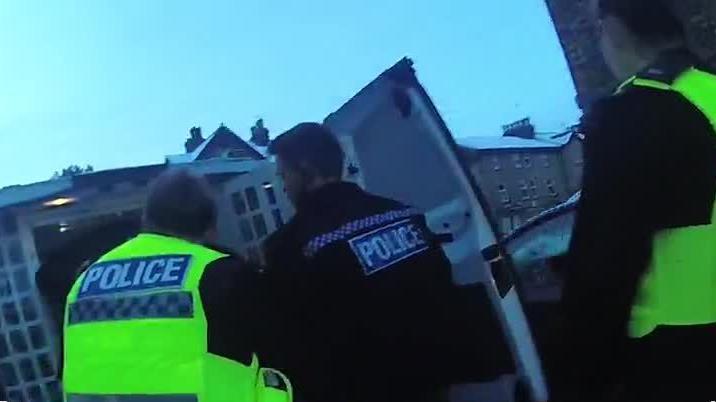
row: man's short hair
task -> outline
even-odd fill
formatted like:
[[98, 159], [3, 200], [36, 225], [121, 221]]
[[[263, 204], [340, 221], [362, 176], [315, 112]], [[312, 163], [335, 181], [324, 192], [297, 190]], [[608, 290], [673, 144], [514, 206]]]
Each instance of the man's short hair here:
[[147, 199], [144, 215], [144, 221], [145, 229], [158, 231], [167, 234], [199, 239], [215, 226], [217, 217], [217, 207], [209, 185], [204, 178], [197, 177], [184, 170], [174, 170], [166, 172], [159, 176], [153, 184]]
[[599, 0], [599, 12], [601, 17], [610, 16], [618, 18], [637, 36], [648, 43], [656, 43], [684, 38], [684, 26], [674, 12], [672, 7], [671, 0]]
[[315, 174], [327, 178], [341, 178], [343, 174], [343, 168], [345, 155], [338, 141], [329, 128], [322, 124], [309, 122], [301, 123], [274, 139], [269, 146], [269, 153], [279, 157], [294, 169], [305, 170], [307, 166], [310, 174]]

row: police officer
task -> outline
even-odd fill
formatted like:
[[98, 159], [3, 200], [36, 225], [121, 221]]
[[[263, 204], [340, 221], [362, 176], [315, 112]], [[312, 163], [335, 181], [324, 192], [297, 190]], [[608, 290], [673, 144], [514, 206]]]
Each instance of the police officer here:
[[478, 328], [479, 316], [467, 314], [452, 283], [450, 263], [428, 229], [423, 215], [415, 209], [396, 201], [367, 193], [355, 184], [343, 181], [344, 154], [336, 138], [324, 125], [303, 122], [275, 139], [268, 150], [277, 156], [278, 173], [283, 179], [287, 193], [297, 210], [292, 220], [266, 241], [265, 252], [275, 284], [271, 294], [281, 296], [278, 310], [285, 314], [280, 322], [294, 324], [274, 333], [282, 333], [293, 340], [290, 347], [274, 365], [286, 370], [296, 386], [296, 392], [312, 402], [333, 401], [415, 401], [442, 400], [448, 384], [472, 380], [471, 376], [487, 379], [509, 365], [493, 354], [501, 346], [499, 334], [487, 341], [493, 346], [477, 351], [476, 346], [491, 333], [491, 328]]
[[289, 401], [290, 385], [280, 374], [259, 368], [255, 351], [258, 343], [254, 329], [261, 315], [256, 304], [253, 286], [256, 282], [250, 267], [237, 258], [203, 245], [216, 237], [217, 210], [206, 182], [183, 171], [170, 171], [157, 179], [146, 203], [143, 233], [115, 248], [86, 269], [75, 283], [68, 297], [65, 320], [64, 342], [65, 356], [64, 388], [69, 402], [164, 402]]
[[716, 228], [714, 224], [716, 181], [716, 73], [686, 49], [683, 27], [664, 0], [593, 0], [603, 54], [614, 75], [623, 82], [614, 95], [595, 104], [585, 120], [586, 143], [583, 192], [572, 242], [564, 297], [572, 352], [569, 366], [572, 400], [612, 400], [617, 397], [631, 401], [667, 401], [714, 400], [716, 385], [712, 374], [716, 368]]

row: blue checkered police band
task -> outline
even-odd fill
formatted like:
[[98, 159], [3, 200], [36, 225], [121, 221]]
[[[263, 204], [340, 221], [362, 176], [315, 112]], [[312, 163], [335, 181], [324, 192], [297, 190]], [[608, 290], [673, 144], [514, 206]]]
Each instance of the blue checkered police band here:
[[320, 250], [333, 244], [339, 242], [349, 239], [357, 234], [395, 221], [413, 216], [419, 213], [416, 209], [409, 208], [386, 212], [359, 219], [345, 224], [337, 229], [327, 233], [322, 234], [309, 241], [303, 249], [303, 253], [305, 257], [310, 258], [316, 255]]
[[77, 300], [69, 306], [69, 325], [93, 322], [159, 318], [189, 318], [193, 316], [193, 297], [190, 291], [181, 291], [187, 275], [191, 260], [191, 255], [163, 255], [103, 262], [90, 266], [79, 285]]

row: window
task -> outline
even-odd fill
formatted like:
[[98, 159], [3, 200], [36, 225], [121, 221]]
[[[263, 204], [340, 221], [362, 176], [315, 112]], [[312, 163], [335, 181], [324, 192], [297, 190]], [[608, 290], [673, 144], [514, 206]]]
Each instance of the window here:
[[526, 168], [530, 168], [532, 165], [531, 157], [529, 155], [525, 155], [523, 159], [523, 166]]
[[23, 266], [13, 272], [13, 278], [16, 291], [23, 292], [29, 290], [31, 285], [30, 284], [27, 269]]
[[284, 221], [280, 210], [275, 208], [272, 212], [273, 217], [276, 228], [280, 228], [284, 225]]
[[47, 390], [50, 396], [50, 400], [55, 401], [61, 401], [63, 397], [59, 381], [53, 381], [47, 384]]
[[521, 194], [523, 200], [528, 200], [530, 197], [528, 189], [528, 186], [525, 180], [521, 180], [519, 181]]
[[506, 205], [507, 205], [511, 203], [511, 199], [509, 193], [504, 185], [499, 185], [498, 188], [498, 193], [500, 194], [501, 202]]
[[21, 302], [21, 307], [23, 316], [26, 322], [31, 322], [36, 320], [39, 318], [37, 309], [34, 302], [31, 297], [24, 297]]
[[5, 322], [9, 325], [18, 325], [20, 322], [20, 318], [19, 313], [14, 302], [13, 302], [3, 304], [2, 309], [4, 319], [5, 317]]
[[543, 166], [546, 168], [550, 167], [550, 160], [549, 155], [542, 155], [542, 158]]
[[243, 195], [241, 192], [237, 192], [232, 195], [232, 202], [235, 213], [240, 216], [244, 214], [247, 210], [246, 203], [244, 199]]
[[519, 227], [522, 223], [521, 217], [517, 215], [513, 215], [515, 216], [512, 216], [512, 225], [515, 229]]
[[538, 192], [536, 184], [536, 180], [530, 180], [529, 183], [529, 187], [532, 194], [532, 198], [535, 199], [539, 198], [538, 196]]
[[269, 203], [273, 205], [277, 203], [277, 200], [274, 188], [272, 184], [268, 182], [267, 182], [263, 184], [263, 188], [265, 189], [266, 195]]
[[8, 297], [12, 296], [12, 289], [11, 282], [8, 275], [3, 272], [4, 273], [0, 273], [0, 297]]
[[0, 377], [3, 381], [3, 385], [8, 386], [14, 386], [18, 385], [18, 378], [17, 373], [14, 367], [11, 363], [3, 363], [0, 367]]
[[501, 220], [501, 229], [503, 234], [507, 234], [511, 233], [512, 229], [512, 225], [511, 218], [509, 217], [503, 217]]
[[522, 160], [520, 155], [519, 154], [515, 154], [514, 156], [513, 154], [513, 160], [516, 168], [522, 168]]
[[493, 170], [495, 171], [499, 171], [501, 170], [501, 166], [499, 158], [499, 156], [493, 156], [492, 158]]
[[55, 374], [55, 370], [50, 357], [49, 354], [43, 354], [38, 357], [38, 363], [42, 377], [53, 377]]
[[253, 241], [254, 237], [253, 229], [252, 228], [250, 222], [246, 219], [241, 219], [240, 222], [240, 229], [244, 242], [249, 242]]
[[17, 353], [23, 353], [28, 351], [28, 345], [24, 335], [22, 331], [18, 330], [15, 330], [10, 333], [10, 342], [12, 346], [13, 351]]
[[8, 394], [8, 400], [14, 402], [24, 402], [26, 401], [22, 392], [18, 390], [13, 390], [15, 391], [10, 391]]
[[[0, 336], [0, 358], [4, 358], [9, 356], [10, 351], [6, 340], [4, 336]], [[2, 378], [2, 375], [0, 375], [0, 378]]]
[[4, 248], [0, 247], [0, 268], [4, 267], [5, 263], [5, 261], [3, 249]]
[[32, 361], [28, 358], [20, 360], [19, 366], [20, 372], [22, 379], [26, 382], [34, 381], [37, 378]]
[[31, 402], [41, 402], [45, 400], [43, 396], [42, 389], [37, 385], [36, 385], [29, 388], [28, 393]]
[[555, 188], [553, 180], [549, 179], [545, 181], [547, 182], [546, 183], [549, 194], [555, 197], [559, 194]]
[[268, 231], [267, 232], [267, 227], [263, 214], [258, 214], [253, 217], [253, 223], [256, 236], [260, 238], [267, 235]]
[[1, 216], [3, 233], [10, 235], [13, 235], [17, 233], [18, 229], [16, 220], [14, 216], [8, 213]]
[[11, 264], [21, 264], [24, 259], [22, 249], [19, 241], [15, 240], [10, 243], [8, 249], [9, 256], [9, 260]]
[[249, 209], [252, 211], [258, 210], [260, 206], [257, 192], [255, 188], [254, 187], [250, 187], [245, 190], [246, 195], [246, 199], [248, 203]]
[[45, 337], [44, 332], [40, 326], [34, 326], [29, 329], [30, 340], [31, 344], [34, 349], [40, 349], [46, 347], [46, 341]]

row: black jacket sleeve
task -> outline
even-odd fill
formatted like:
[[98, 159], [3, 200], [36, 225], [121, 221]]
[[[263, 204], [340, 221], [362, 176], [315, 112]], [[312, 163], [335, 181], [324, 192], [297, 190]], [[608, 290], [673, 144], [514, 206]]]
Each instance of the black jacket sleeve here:
[[704, 115], [679, 94], [647, 89], [633, 89], [625, 94], [602, 102], [585, 121], [586, 142], [583, 190], [568, 258], [563, 301], [567, 322], [566, 338], [571, 350], [567, 353], [570, 377], [567, 381], [580, 397], [604, 395], [616, 383], [626, 362], [627, 328], [631, 310], [640, 281], [650, 262], [653, 236], [657, 230], [709, 222], [714, 199], [714, 147], [712, 130]]
[[206, 269], [200, 284], [200, 293], [208, 324], [208, 348], [210, 353], [234, 360], [246, 364], [250, 364], [253, 354], [257, 352], [260, 339], [259, 326], [263, 316], [262, 306], [259, 300], [259, 274], [257, 269], [246, 262], [236, 257], [226, 257], [218, 260], [210, 264]]

